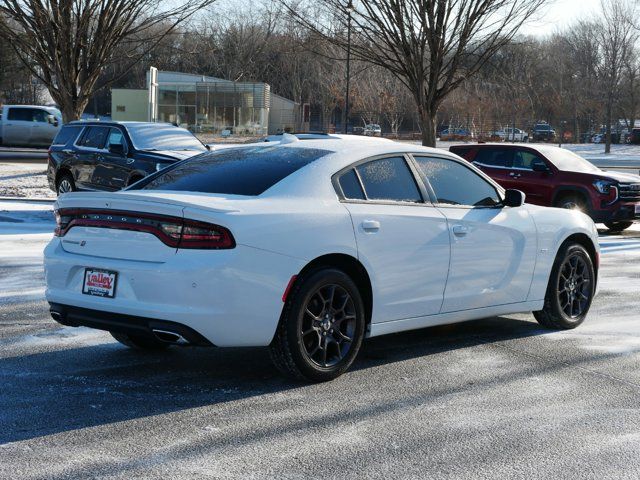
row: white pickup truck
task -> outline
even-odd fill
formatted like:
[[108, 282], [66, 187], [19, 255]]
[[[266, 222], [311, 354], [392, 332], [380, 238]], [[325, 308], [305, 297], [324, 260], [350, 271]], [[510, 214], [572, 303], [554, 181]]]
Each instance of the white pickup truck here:
[[520, 129], [516, 128], [507, 127], [495, 132], [494, 131], [494, 135], [500, 137], [502, 141], [521, 142], [528, 142], [529, 136], [526, 132]]
[[4, 105], [2, 109], [2, 113], [0, 117], [0, 144], [8, 146], [50, 146], [62, 123], [62, 115], [58, 109], [54, 107], [27, 105]]

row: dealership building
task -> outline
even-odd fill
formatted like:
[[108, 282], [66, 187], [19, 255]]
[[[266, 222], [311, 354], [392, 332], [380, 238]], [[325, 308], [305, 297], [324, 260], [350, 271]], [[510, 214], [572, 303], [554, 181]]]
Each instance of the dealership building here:
[[199, 75], [174, 72], [154, 71], [147, 74], [147, 89], [112, 89], [111, 96], [112, 101], [111, 118], [117, 121], [153, 121], [174, 123], [195, 132], [216, 134], [229, 133], [240, 135], [258, 135], [279, 133], [285, 131], [303, 131], [304, 127], [301, 123], [301, 109], [299, 103], [271, 93], [269, 85], [264, 83], [237, 82]]

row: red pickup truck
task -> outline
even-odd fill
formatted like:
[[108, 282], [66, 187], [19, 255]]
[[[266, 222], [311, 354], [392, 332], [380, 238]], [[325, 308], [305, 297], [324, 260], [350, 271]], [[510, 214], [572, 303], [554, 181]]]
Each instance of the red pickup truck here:
[[471, 162], [490, 176], [506, 189], [517, 189], [526, 193], [526, 202], [538, 205], [580, 209], [589, 215], [596, 223], [603, 223], [612, 231], [621, 231], [631, 226], [635, 220], [640, 220], [640, 176], [635, 174], [604, 171], [569, 150], [547, 145], [528, 146], [496, 144], [464, 144], [450, 147], [450, 151]]

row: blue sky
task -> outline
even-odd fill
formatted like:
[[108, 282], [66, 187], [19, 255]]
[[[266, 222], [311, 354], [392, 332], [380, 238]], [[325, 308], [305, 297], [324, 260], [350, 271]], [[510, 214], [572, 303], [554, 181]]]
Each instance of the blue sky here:
[[600, 10], [600, 0], [556, 0], [549, 3], [540, 13], [538, 19], [523, 27], [522, 33], [533, 35], [545, 35], [553, 33], [556, 29], [560, 29], [567, 26], [577, 19], [592, 17]]

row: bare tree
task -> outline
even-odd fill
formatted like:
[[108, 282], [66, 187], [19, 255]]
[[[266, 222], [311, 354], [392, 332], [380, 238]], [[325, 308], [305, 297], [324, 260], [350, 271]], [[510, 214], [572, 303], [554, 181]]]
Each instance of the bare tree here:
[[354, 58], [386, 68], [410, 90], [417, 106], [424, 145], [435, 146], [435, 126], [437, 112], [443, 100], [467, 78], [476, 73], [487, 60], [516, 34], [521, 25], [544, 4], [547, 0], [371, 0], [355, 3], [339, 0], [326, 0], [327, 13], [319, 19], [307, 16], [299, 4], [285, 3], [289, 0], [282, 0], [289, 8], [289, 12], [304, 26], [324, 35], [344, 49], [347, 50], [347, 24], [350, 17], [353, 27], [351, 51]]
[[614, 104], [618, 99], [620, 83], [624, 67], [627, 62], [637, 40], [637, 34], [633, 24], [636, 10], [635, 4], [628, 0], [601, 0], [603, 22], [596, 25], [595, 32], [601, 52], [600, 76], [602, 80], [605, 98], [605, 126], [606, 132], [605, 153], [610, 153], [611, 145], [611, 124], [613, 120], [613, 112]]
[[[62, 111], [64, 121], [78, 119], [83, 112], [92, 94], [97, 90], [109, 85], [122, 76], [164, 37], [200, 9], [210, 4], [215, 0], [188, 0], [181, 2], [164, 2], [160, 0], [0, 0], [0, 37], [10, 43], [16, 53], [32, 74], [43, 82]], [[106, 68], [113, 62], [115, 57], [128, 58], [127, 68], [112, 75], [102, 75]]]

